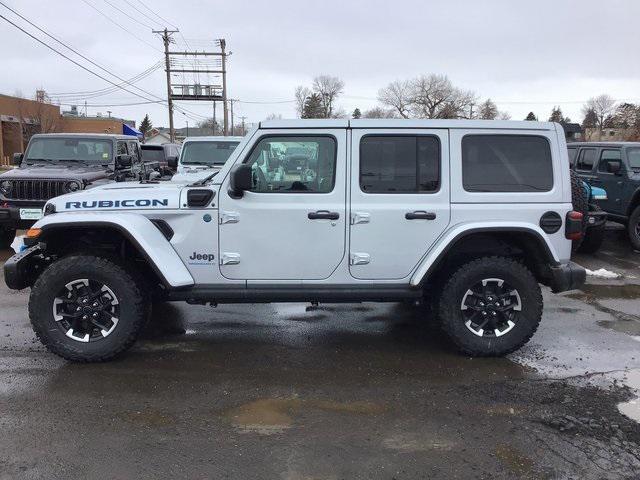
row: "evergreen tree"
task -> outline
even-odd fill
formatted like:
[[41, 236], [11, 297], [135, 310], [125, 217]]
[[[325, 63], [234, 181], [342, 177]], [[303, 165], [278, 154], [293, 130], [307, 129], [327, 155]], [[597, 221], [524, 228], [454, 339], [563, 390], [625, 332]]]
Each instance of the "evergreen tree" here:
[[305, 119], [316, 118], [323, 118], [325, 117], [323, 105], [322, 100], [319, 94], [314, 93], [308, 96], [305, 102], [301, 118], [307, 118]]
[[145, 138], [152, 128], [152, 123], [147, 113], [141, 122], [139, 130], [143, 134], [143, 138]]
[[359, 108], [355, 108], [352, 114], [352, 118], [355, 119], [360, 119], [362, 115], [362, 114]]
[[585, 128], [595, 128], [598, 124], [598, 116], [595, 110], [590, 108], [586, 111], [585, 116], [582, 123], [582, 127]]
[[563, 116], [562, 112], [559, 106], [553, 108], [550, 116], [548, 121], [552, 122], [563, 123], [565, 120]]
[[536, 116], [533, 112], [529, 112], [525, 119], [527, 121], [536, 121], [538, 120]]
[[499, 114], [498, 109], [496, 105], [491, 99], [488, 99], [480, 105], [478, 116], [479, 119], [488, 120], [493, 120], [497, 118]]

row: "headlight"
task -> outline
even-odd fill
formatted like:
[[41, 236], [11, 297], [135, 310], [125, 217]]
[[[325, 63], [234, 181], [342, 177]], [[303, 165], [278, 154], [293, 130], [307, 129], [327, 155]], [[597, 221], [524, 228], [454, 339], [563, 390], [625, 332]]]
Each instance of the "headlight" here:
[[54, 204], [50, 203], [47, 203], [44, 208], [43, 212], [44, 216], [50, 215], [51, 214], [56, 213], [56, 209]]
[[7, 180], [0, 182], [0, 192], [4, 195], [8, 195], [12, 190], [12, 182]]
[[79, 182], [75, 181], [70, 181], [65, 184], [65, 190], [68, 192], [73, 192], [77, 191], [81, 189], [81, 185]]

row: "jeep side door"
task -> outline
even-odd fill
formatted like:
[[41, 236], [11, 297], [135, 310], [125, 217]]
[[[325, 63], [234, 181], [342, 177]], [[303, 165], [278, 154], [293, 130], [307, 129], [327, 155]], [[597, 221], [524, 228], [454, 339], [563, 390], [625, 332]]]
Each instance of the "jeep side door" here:
[[[600, 150], [596, 177], [590, 181], [591, 185], [604, 188], [607, 193], [607, 200], [600, 200], [597, 202], [601, 207], [605, 211], [621, 215], [625, 215], [625, 205], [623, 205], [624, 184], [625, 166], [622, 161], [621, 148], [609, 148], [607, 147]], [[609, 164], [615, 164], [620, 163], [620, 169], [616, 174], [610, 171]]]
[[350, 271], [352, 276], [359, 279], [383, 280], [400, 279], [408, 276], [446, 228], [450, 219], [449, 146], [449, 134], [447, 129], [424, 130], [398, 129], [384, 129], [376, 130], [354, 129], [352, 133], [351, 151], [350, 208]]
[[[229, 192], [230, 175], [222, 182], [219, 201], [219, 257], [221, 274], [226, 278], [247, 280], [249, 282], [288, 283], [305, 280], [320, 280], [328, 278], [344, 259], [346, 244], [346, 129], [312, 129], [294, 132], [274, 129], [261, 131], [254, 143], [238, 158], [237, 163], [246, 163], [252, 167], [252, 188], [237, 199]], [[284, 161], [294, 151], [300, 158], [301, 170], [288, 171]]]

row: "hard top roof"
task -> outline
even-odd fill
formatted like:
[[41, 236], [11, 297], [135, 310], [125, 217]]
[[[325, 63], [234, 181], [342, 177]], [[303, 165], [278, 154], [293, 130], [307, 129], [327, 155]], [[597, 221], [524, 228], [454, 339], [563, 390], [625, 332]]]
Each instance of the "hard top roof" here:
[[555, 130], [555, 124], [551, 122], [517, 121], [491, 120], [467, 120], [439, 119], [435, 120], [427, 119], [291, 119], [287, 120], [271, 120], [260, 122], [260, 129], [299, 128], [414, 128], [485, 129]]
[[32, 138], [60, 137], [61, 138], [91, 138], [106, 139], [129, 140], [133, 140], [137, 141], [138, 139], [134, 136], [118, 134], [92, 133], [45, 133], [43, 134], [34, 134]]
[[623, 147], [632, 146], [636, 147], [640, 146], [640, 142], [620, 141], [600, 141], [598, 142], [575, 142], [567, 143], [567, 146], [577, 147], [580, 146], [596, 147], [600, 146], [613, 147]]
[[196, 137], [186, 137], [183, 142], [183, 144], [187, 142], [194, 142], [215, 141], [239, 142], [241, 142], [244, 137], [240, 136], [198, 136]]

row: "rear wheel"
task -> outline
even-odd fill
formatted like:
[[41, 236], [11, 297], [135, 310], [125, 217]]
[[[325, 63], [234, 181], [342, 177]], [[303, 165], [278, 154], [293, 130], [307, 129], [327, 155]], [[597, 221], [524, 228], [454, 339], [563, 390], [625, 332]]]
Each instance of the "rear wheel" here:
[[640, 205], [633, 210], [631, 215], [627, 226], [629, 238], [631, 243], [636, 250], [640, 250]]
[[512, 259], [501, 257], [485, 257], [470, 262], [460, 267], [449, 279], [443, 287], [438, 303], [438, 314], [443, 329], [459, 350], [466, 354], [474, 356], [500, 356], [514, 351], [526, 343], [536, 331], [541, 320], [543, 303], [540, 287], [531, 272], [522, 264]]
[[14, 240], [16, 233], [16, 229], [8, 227], [0, 227], [0, 248], [8, 248]]
[[29, 304], [29, 314], [34, 331], [42, 343], [52, 352], [66, 359], [81, 362], [96, 362], [108, 360], [128, 349], [134, 342], [147, 317], [147, 297], [132, 276], [125, 268], [106, 258], [87, 255], [73, 255], [59, 260], [47, 267], [32, 287]]

